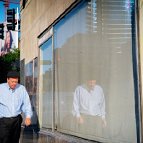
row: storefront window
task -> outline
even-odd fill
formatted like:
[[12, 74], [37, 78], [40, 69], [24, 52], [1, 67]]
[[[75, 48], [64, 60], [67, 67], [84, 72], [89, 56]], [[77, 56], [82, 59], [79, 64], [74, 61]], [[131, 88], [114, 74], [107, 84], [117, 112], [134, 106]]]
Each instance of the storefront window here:
[[104, 0], [91, 0], [83, 2], [54, 26], [55, 75], [55, 88], [57, 119], [57, 130], [79, 136], [88, 139], [105, 142], [117, 142], [128, 143], [132, 142], [136, 143], [136, 123], [135, 110], [133, 74], [132, 57], [132, 10], [133, 2], [128, 1], [126, 2], [122, 1]]
[[44, 43], [44, 44], [40, 46], [40, 76], [39, 87], [40, 105], [40, 114], [42, 121], [41, 126], [45, 128], [51, 128], [52, 126], [52, 98], [53, 92], [52, 94], [53, 89], [52, 82], [53, 84], [52, 77], [53, 73], [52, 56], [52, 42], [51, 37], [49, 40]]

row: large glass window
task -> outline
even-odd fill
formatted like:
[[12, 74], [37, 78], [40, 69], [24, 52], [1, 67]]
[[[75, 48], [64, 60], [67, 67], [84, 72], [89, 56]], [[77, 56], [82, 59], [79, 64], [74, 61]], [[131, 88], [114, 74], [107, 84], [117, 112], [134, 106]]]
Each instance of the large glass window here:
[[[54, 30], [55, 66], [55, 89], [57, 117], [57, 129], [62, 132], [68, 133], [82, 137], [99, 141], [123, 143], [136, 143], [136, 123], [135, 112], [134, 89], [133, 77], [132, 56], [132, 11], [133, 1], [129, 0], [125, 1], [121, 0], [116, 1], [110, 0], [89, 0], [82, 3], [55, 25]], [[44, 100], [48, 104], [48, 101]]]
[[51, 37], [49, 40], [44, 43], [44, 44], [40, 46], [40, 78], [39, 87], [40, 105], [40, 113], [42, 124], [41, 122], [42, 127], [47, 128], [51, 128], [52, 126], [52, 106], [53, 88], [53, 72], [52, 55], [52, 42]]

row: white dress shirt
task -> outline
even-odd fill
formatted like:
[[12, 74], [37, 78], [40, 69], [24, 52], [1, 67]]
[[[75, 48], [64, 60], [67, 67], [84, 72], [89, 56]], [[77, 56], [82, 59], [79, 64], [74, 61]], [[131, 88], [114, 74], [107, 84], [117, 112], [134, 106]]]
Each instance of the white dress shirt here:
[[80, 113], [81, 113], [94, 116], [99, 116], [103, 118], [105, 118], [105, 103], [104, 94], [102, 89], [99, 85], [95, 85], [93, 89], [89, 90], [83, 85], [82, 86], [78, 86], [75, 91], [74, 95], [73, 106], [73, 110], [72, 112], [74, 116], [79, 117], [80, 117]]
[[14, 90], [10, 89], [9, 85], [7, 83], [4, 83], [0, 84], [0, 118], [5, 117], [15, 117], [23, 112], [24, 112], [25, 116], [31, 118], [33, 113], [32, 112], [31, 104], [30, 101], [29, 96], [24, 86], [19, 84], [17, 84], [16, 88]]

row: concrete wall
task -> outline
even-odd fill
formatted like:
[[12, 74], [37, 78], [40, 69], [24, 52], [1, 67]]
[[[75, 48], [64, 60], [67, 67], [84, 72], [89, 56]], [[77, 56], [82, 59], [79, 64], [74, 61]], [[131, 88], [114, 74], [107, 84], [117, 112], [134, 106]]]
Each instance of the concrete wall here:
[[[25, 61], [25, 65], [27, 63], [37, 56], [38, 56], [38, 39], [37, 37], [57, 19], [74, 1], [75, 3], [75, 0], [28, 0], [24, 9], [21, 10], [21, 48], [20, 46], [21, 52], [21, 60], [26, 57]], [[21, 4], [22, 2], [22, 0], [21, 0]]]

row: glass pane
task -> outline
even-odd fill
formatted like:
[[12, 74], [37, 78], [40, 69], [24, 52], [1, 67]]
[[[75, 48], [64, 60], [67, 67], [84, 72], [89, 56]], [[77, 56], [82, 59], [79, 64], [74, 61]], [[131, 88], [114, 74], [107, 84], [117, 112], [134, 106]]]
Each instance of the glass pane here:
[[133, 2], [129, 0], [117, 0], [119, 1], [111, 0], [92, 0], [83, 2], [60, 21], [54, 28], [55, 58], [56, 100], [58, 106], [56, 107], [58, 111], [57, 116], [57, 129], [62, 132], [69, 133], [86, 138], [100, 141], [113, 142], [113, 141], [120, 142], [136, 142], [136, 125], [135, 112], [134, 89], [133, 78], [132, 55], [132, 23], [131, 19]]
[[33, 61], [31, 61], [25, 65], [25, 84], [27, 91], [30, 96], [34, 93], [32, 93], [33, 91]]
[[41, 110], [42, 122], [42, 127], [48, 128], [52, 126], [52, 93], [53, 89], [52, 84], [52, 74], [53, 70], [52, 59], [52, 41], [50, 38], [48, 41], [43, 44], [40, 48], [40, 83], [39, 81], [40, 87], [40, 95], [39, 93], [41, 100], [40, 106]]
[[24, 59], [20, 61], [20, 83], [23, 85], [25, 85], [25, 76], [23, 76], [25, 73], [25, 59]]

